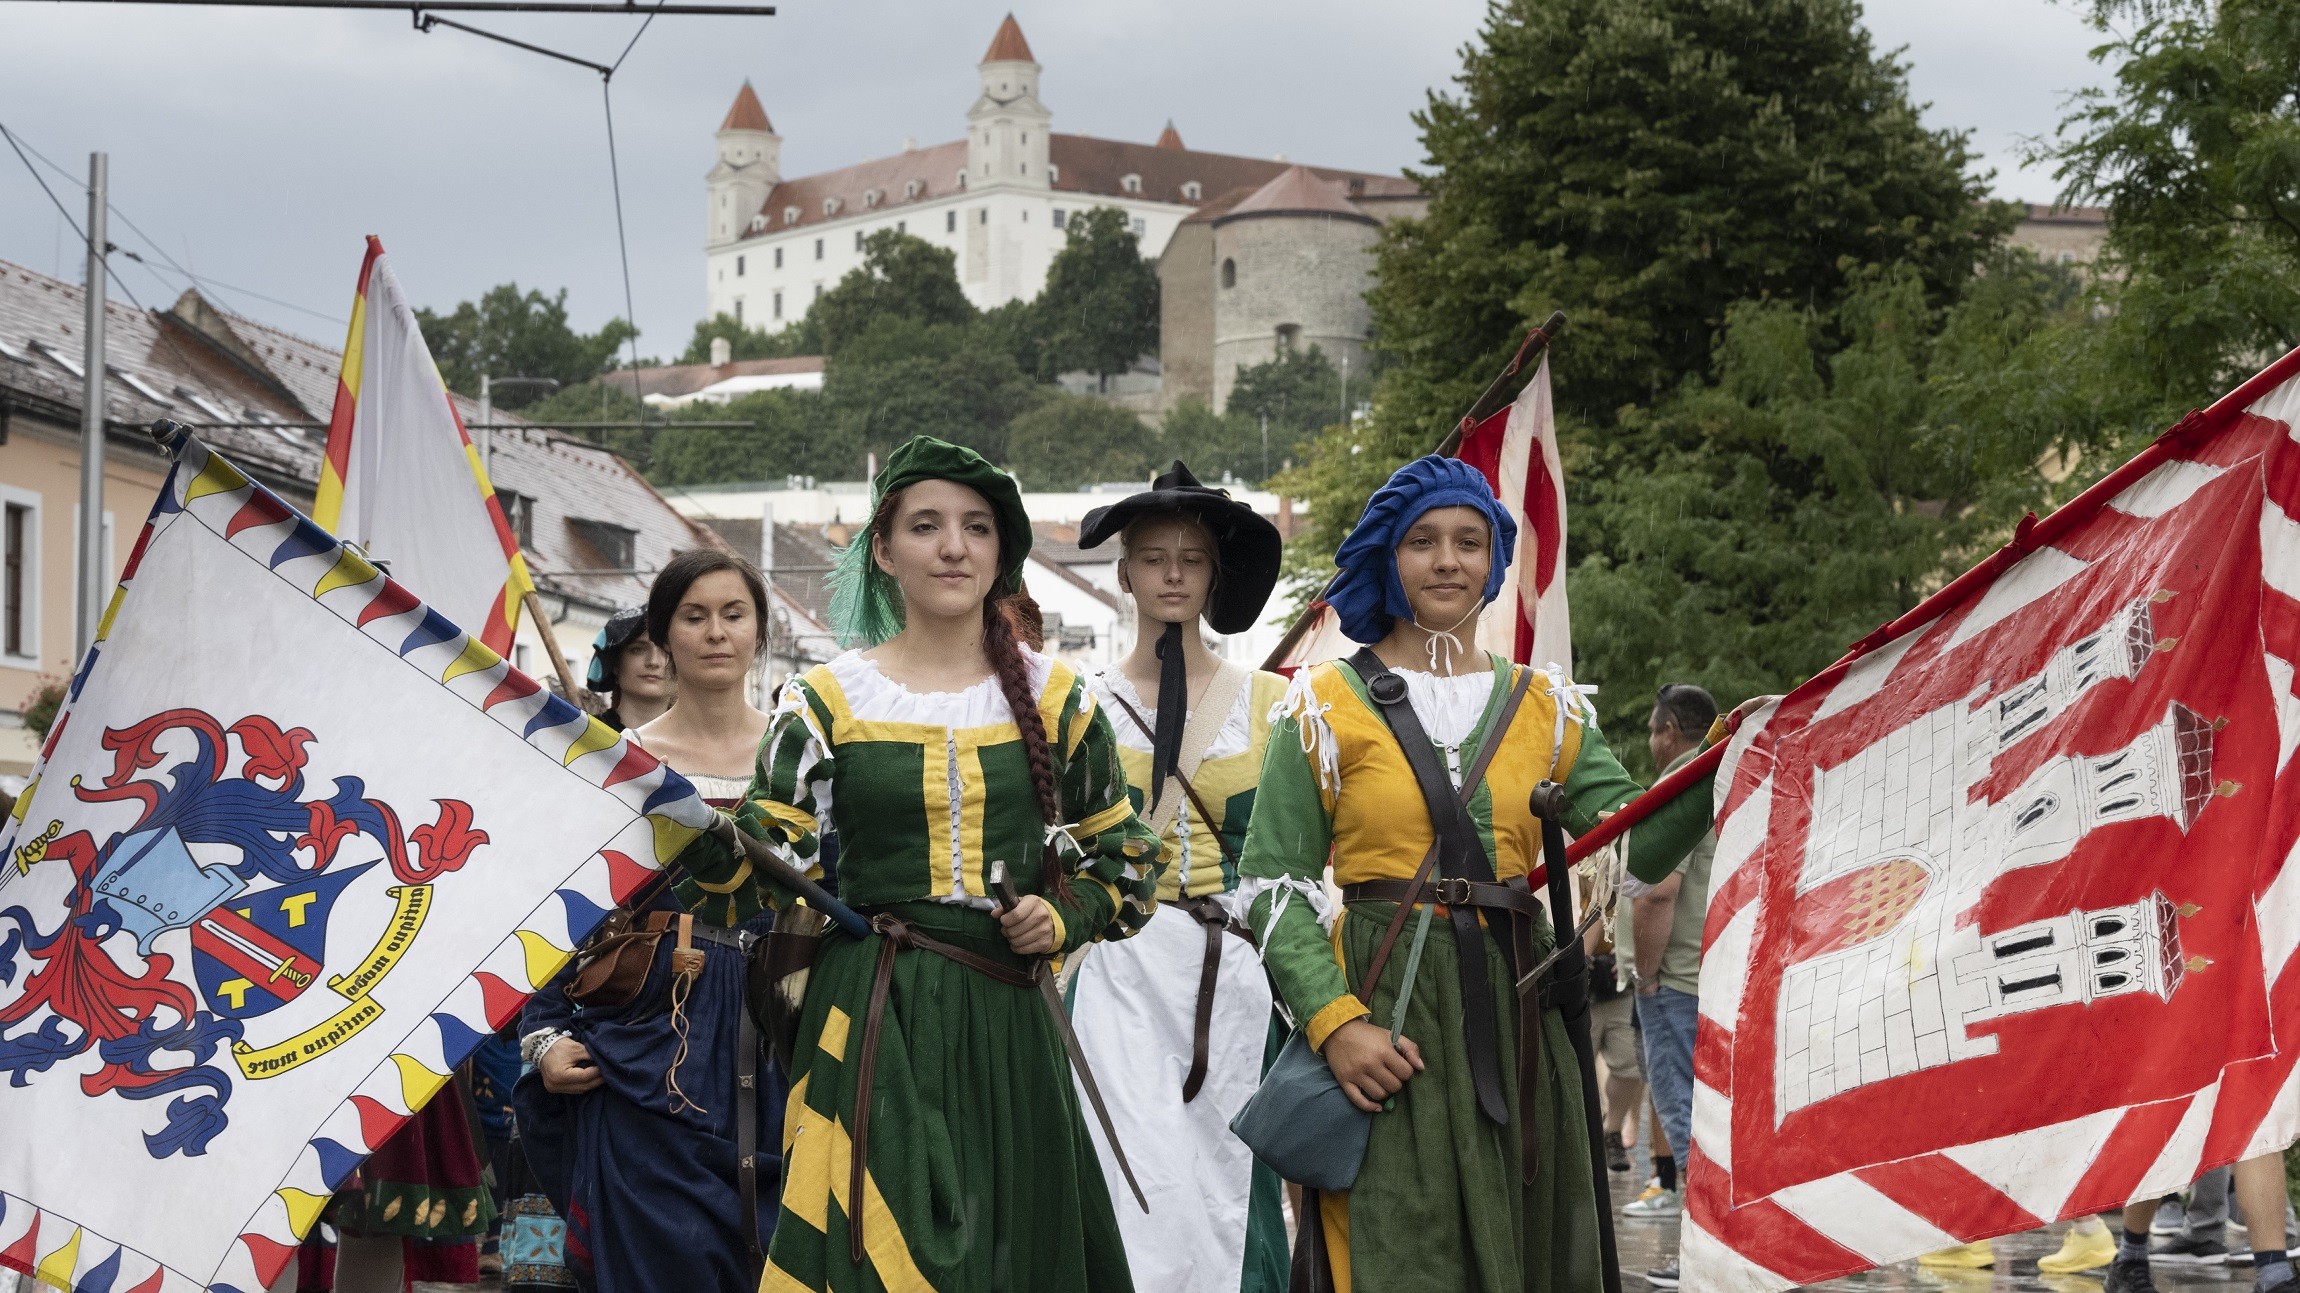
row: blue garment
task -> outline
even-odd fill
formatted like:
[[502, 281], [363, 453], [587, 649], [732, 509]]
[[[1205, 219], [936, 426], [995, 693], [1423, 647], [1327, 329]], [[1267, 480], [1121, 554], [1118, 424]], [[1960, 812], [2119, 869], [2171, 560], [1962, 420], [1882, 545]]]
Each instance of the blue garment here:
[[472, 1054], [471, 1091], [485, 1138], [491, 1145], [511, 1139], [513, 1122], [512, 1091], [520, 1074], [521, 1064], [517, 1036], [499, 1032], [482, 1041]]
[[[756, 1282], [736, 1171], [739, 1024], [744, 1011], [745, 958], [733, 947], [701, 942], [706, 960], [680, 1010], [685, 1041], [674, 1026], [669, 963], [675, 940], [664, 938], [640, 994], [628, 1007], [611, 1011], [574, 1008], [565, 997], [566, 974], [531, 1000], [521, 1021], [522, 1035], [546, 1028], [569, 1028], [600, 1067], [604, 1085], [577, 1097], [551, 1094], [532, 1070], [520, 1079], [515, 1093], [521, 1143], [536, 1181], [567, 1223], [566, 1258], [584, 1288], [602, 1293], [640, 1293], [668, 1289], [750, 1289]], [[762, 1042], [756, 1063], [757, 1210], [749, 1220], [764, 1248], [775, 1223], [782, 1171], [782, 1124], [788, 1084]], [[666, 1079], [683, 1043], [686, 1053], [675, 1074], [686, 1101], [677, 1100]], [[769, 911], [743, 928], [763, 938], [773, 920]]]
[[1481, 472], [1461, 460], [1430, 455], [1405, 464], [1372, 496], [1357, 523], [1336, 553], [1335, 561], [1341, 572], [1324, 595], [1346, 636], [1359, 643], [1378, 643], [1399, 617], [1411, 620], [1413, 613], [1397, 573], [1395, 551], [1412, 525], [1431, 509], [1452, 506], [1471, 506], [1484, 514], [1493, 530], [1493, 554], [1482, 595], [1489, 604], [1498, 595], [1514, 552], [1516, 525]]
[[1645, 1069], [1654, 1108], [1681, 1172], [1689, 1160], [1693, 1085], [1693, 1058], [1698, 1019], [1697, 996], [1664, 986], [1652, 994], [1637, 997], [1637, 1016], [1642, 1029]]

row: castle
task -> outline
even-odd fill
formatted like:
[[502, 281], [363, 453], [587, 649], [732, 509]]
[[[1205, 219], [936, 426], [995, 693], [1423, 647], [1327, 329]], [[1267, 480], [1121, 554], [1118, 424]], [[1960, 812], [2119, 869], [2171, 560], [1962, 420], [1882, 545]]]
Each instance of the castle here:
[[775, 332], [804, 316], [810, 303], [863, 261], [863, 241], [870, 233], [893, 228], [952, 250], [968, 298], [982, 310], [1038, 295], [1073, 214], [1099, 206], [1124, 211], [1146, 257], [1159, 259], [1163, 288], [1160, 406], [1195, 397], [1221, 407], [1237, 367], [1268, 360], [1287, 347], [1316, 345], [1362, 372], [1372, 243], [1381, 223], [1427, 209], [1417, 185], [1399, 176], [1321, 168], [1188, 149], [1170, 122], [1154, 144], [1142, 144], [1054, 132], [1039, 93], [1042, 70], [1014, 17], [1006, 16], [978, 66], [980, 93], [968, 111], [964, 138], [809, 176], [784, 178], [779, 162], [782, 139], [747, 81], [716, 132], [717, 160], [707, 177], [707, 311]]

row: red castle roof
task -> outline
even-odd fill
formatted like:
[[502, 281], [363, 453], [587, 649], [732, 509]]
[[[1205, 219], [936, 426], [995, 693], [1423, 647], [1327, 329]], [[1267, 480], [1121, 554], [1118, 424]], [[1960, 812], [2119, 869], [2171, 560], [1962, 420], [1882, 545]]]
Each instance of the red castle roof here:
[[750, 82], [746, 79], [718, 130], [749, 130], [773, 133], [771, 123]]
[[1010, 11], [1005, 17], [981, 62], [1035, 62], [1034, 57], [1015, 18]]

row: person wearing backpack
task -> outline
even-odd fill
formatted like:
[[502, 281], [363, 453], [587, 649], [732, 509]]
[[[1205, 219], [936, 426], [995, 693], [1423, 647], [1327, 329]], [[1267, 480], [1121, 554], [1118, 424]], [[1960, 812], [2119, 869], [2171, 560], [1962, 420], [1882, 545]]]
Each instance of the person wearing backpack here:
[[[1377, 492], [1335, 558], [1342, 572], [1326, 595], [1347, 635], [1370, 649], [1298, 672], [1274, 723], [1244, 852], [1239, 891], [1287, 1009], [1353, 1106], [1371, 1116], [1362, 1159], [1347, 1190], [1308, 1191], [1296, 1260], [1319, 1288], [1595, 1293], [1603, 1284], [1597, 1203], [1579, 1064], [1546, 975], [1529, 999], [1513, 989], [1547, 957], [1557, 938], [1526, 880], [1542, 861], [1543, 824], [1528, 802], [1542, 781], [1563, 786], [1565, 828], [1579, 835], [1641, 791], [1608, 748], [1584, 695], [1560, 670], [1521, 667], [1477, 648], [1477, 615], [1496, 594], [1519, 536], [1480, 472], [1456, 460], [1433, 456], [1407, 463]], [[1688, 851], [1709, 824], [1706, 786], [1651, 815], [1628, 835], [1631, 862]], [[1330, 904], [1323, 874], [1330, 856], [1342, 903]]]

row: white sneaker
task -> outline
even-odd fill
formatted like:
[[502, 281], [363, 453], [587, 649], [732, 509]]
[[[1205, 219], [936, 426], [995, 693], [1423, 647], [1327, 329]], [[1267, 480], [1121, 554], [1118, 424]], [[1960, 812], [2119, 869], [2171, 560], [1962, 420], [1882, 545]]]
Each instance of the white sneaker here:
[[1623, 1206], [1622, 1215], [1626, 1218], [1657, 1219], [1673, 1219], [1681, 1216], [1682, 1206], [1678, 1192], [1663, 1189], [1656, 1184], [1649, 1186], [1639, 1198]]

